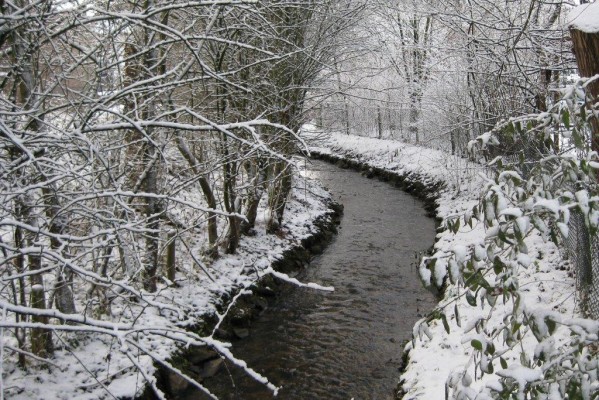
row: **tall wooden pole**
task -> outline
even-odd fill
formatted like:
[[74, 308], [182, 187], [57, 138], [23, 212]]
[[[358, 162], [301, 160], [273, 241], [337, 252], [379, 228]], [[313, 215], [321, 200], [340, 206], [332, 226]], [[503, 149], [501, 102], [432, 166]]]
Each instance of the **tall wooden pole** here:
[[[570, 25], [570, 32], [573, 44], [573, 51], [575, 55], [579, 71], [582, 77], [590, 77], [599, 74], [599, 22], [597, 29], [593, 32], [587, 25], [582, 30], [579, 25], [581, 20], [585, 17], [584, 13], [589, 12], [588, 8], [593, 7], [599, 7], [599, 4], [589, 4], [591, 5], [580, 6], [580, 8], [587, 7], [587, 10], [582, 12], [579, 18], [575, 18]], [[592, 136], [592, 150], [599, 152], [599, 119], [595, 116], [591, 116]], [[589, 85], [587, 89], [592, 97], [593, 101], [599, 101], [599, 80], [597, 80]]]

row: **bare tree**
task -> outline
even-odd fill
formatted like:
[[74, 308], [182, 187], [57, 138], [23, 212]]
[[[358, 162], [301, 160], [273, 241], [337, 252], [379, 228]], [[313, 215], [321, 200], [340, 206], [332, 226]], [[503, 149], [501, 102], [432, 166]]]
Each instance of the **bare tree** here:
[[[67, 349], [82, 335], [121, 343], [119, 354], [138, 369], [157, 394], [155, 383], [137, 357], [143, 355], [180, 374], [162, 355], [144, 347], [144, 337], [164, 337], [171, 343], [214, 347], [225, 357], [236, 360], [220, 342], [184, 330], [194, 307], [174, 298], [160, 296], [173, 283], [172, 264], [167, 279], [163, 278], [164, 251], [178, 246], [191, 274], [211, 276], [208, 264], [223, 249], [235, 253], [242, 234], [253, 231], [260, 203], [270, 203], [275, 222], [268, 227], [272, 232], [283, 224], [284, 207], [293, 180], [291, 157], [302, 146], [296, 133], [304, 120], [304, 101], [307, 89], [330, 54], [324, 34], [313, 21], [325, 21], [326, 10], [336, 1], [315, 1], [300, 5], [284, 2], [226, 1], [166, 2], [158, 0], [70, 3], [61, 7], [44, 0], [0, 3], [0, 73], [0, 271], [4, 284], [0, 289], [0, 305], [8, 316], [0, 323], [19, 344], [14, 349], [23, 368], [27, 361], [50, 365], [54, 342]], [[151, 326], [153, 313], [171, 321], [168, 326]], [[202, 246], [189, 245], [196, 237]]]

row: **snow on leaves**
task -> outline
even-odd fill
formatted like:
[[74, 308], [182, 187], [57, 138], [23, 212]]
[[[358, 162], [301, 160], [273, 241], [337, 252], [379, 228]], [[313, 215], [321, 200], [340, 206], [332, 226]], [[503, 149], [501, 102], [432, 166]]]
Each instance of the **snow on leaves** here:
[[[565, 92], [565, 97], [546, 113], [513, 118], [472, 141], [469, 147], [475, 156], [489, 147], [500, 144], [503, 137], [518, 141], [521, 137], [534, 138], [540, 155], [531, 167], [523, 153], [517, 163], [498, 156], [488, 164], [495, 178], [483, 177], [486, 183], [479, 203], [459, 219], [454, 217], [445, 221], [445, 228], [454, 233], [467, 226], [482, 224], [486, 231], [484, 242], [453, 246], [452, 251], [442, 250], [423, 260], [420, 266], [420, 276], [427, 285], [444, 286], [447, 274], [452, 285], [442, 305], [430, 315], [425, 324], [439, 319], [448, 333], [451, 327], [447, 322], [449, 305], [454, 304], [454, 317], [459, 321], [458, 304], [488, 310], [486, 315], [470, 320], [464, 332], [475, 331], [462, 339], [473, 348], [471, 361], [475, 364], [475, 373], [495, 375], [478, 391], [471, 387], [472, 379], [465, 369], [455, 371], [448, 379], [446, 388], [453, 397], [466, 399], [481, 398], [581, 398], [586, 399], [595, 398], [599, 392], [597, 351], [599, 322], [580, 318], [566, 321], [558, 312], [524, 301], [527, 288], [522, 279], [521, 269], [535, 269], [537, 255], [528, 253], [528, 242], [537, 235], [558, 245], [569, 235], [568, 223], [572, 212], [581, 213], [591, 235], [597, 235], [599, 207], [599, 192], [596, 179], [598, 155], [586, 146], [590, 130], [589, 117], [598, 105], [586, 97], [584, 89], [587, 80], [581, 80]], [[559, 133], [561, 152], [555, 152], [555, 133]], [[537, 343], [532, 352], [529, 347], [531, 334]], [[533, 270], [526, 275], [538, 280]], [[417, 331], [431, 332], [420, 326]]]

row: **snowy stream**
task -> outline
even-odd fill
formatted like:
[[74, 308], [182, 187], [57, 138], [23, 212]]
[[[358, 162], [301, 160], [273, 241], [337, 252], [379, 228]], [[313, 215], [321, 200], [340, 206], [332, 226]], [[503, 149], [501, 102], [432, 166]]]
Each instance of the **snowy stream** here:
[[[392, 399], [398, 380], [403, 343], [411, 337], [412, 326], [421, 315], [435, 306], [434, 297], [422, 288], [417, 276], [415, 252], [427, 250], [433, 243], [435, 234], [434, 220], [426, 217], [421, 202], [386, 183], [319, 161], [312, 161], [308, 174], [319, 179], [345, 207], [338, 235], [322, 254], [314, 259], [309, 267], [298, 275], [298, 279], [334, 286], [336, 290], [329, 294], [301, 288], [289, 287], [258, 319], [252, 322], [250, 337], [234, 342], [232, 352], [282, 388], [277, 399], [366, 399], [381, 400]], [[266, 388], [231, 368], [208, 382], [207, 386], [222, 399], [271, 399], [272, 395]], [[185, 398], [202, 399], [199, 395]]]

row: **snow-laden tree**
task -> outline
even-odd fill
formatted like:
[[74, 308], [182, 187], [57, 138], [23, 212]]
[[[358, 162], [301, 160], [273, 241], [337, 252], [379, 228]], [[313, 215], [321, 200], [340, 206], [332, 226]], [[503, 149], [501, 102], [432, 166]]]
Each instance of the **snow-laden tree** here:
[[562, 71], [572, 68], [572, 58], [568, 52], [562, 16], [564, 9], [561, 3], [545, 2], [541, 1], [502, 3], [485, 2], [481, 5], [468, 2], [450, 1], [443, 4], [447, 11], [440, 14], [440, 20], [452, 34], [461, 52], [466, 69], [466, 92], [470, 100], [469, 106], [471, 113], [462, 116], [469, 121], [469, 133], [475, 137], [491, 129], [500, 120], [505, 117], [537, 111], [542, 111], [555, 102], [555, 92], [563, 83]]
[[[574, 66], [562, 19], [569, 6], [549, 1], [514, 2], [470, 1], [443, 1], [433, 4], [421, 4], [406, 0], [382, 1], [370, 3], [363, 30], [370, 33], [369, 39], [358, 42], [364, 48], [362, 59], [339, 63], [342, 86], [331, 80], [329, 87], [342, 91], [345, 98], [351, 99], [348, 113], [330, 113], [328, 125], [340, 130], [344, 123], [334, 124], [334, 119], [345, 118], [355, 134], [378, 135], [377, 106], [383, 110], [381, 121], [383, 136], [393, 136], [401, 140], [449, 150], [457, 154], [465, 154], [468, 141], [489, 130], [505, 116], [545, 110], [556, 102], [557, 91], [564, 83]], [[331, 109], [341, 109], [336, 96], [326, 101]], [[363, 72], [357, 80], [353, 73], [359, 64]], [[360, 129], [363, 118], [371, 120], [370, 125]], [[360, 113], [360, 109], [372, 110], [367, 118]], [[539, 145], [531, 142], [531, 156]]]
[[[119, 342], [120, 354], [139, 370], [152, 388], [157, 389], [146, 365], [138, 362], [140, 353], [172, 369], [165, 357], [146, 346], [148, 337], [163, 337], [171, 343], [211, 346], [227, 358], [235, 359], [224, 345], [184, 329], [198, 322], [191, 307], [178, 299], [161, 297], [161, 292], [175, 283], [164, 277], [166, 247], [175, 245], [179, 256], [193, 266], [187, 273], [211, 277], [208, 264], [218, 256], [221, 245], [227, 252], [235, 252], [241, 233], [252, 231], [260, 201], [268, 195], [272, 232], [281, 226], [292, 177], [291, 155], [303, 146], [296, 133], [304, 118], [303, 105], [306, 90], [331, 52], [328, 47], [338, 32], [326, 29], [329, 7], [351, 8], [348, 2], [313, 1], [300, 4], [283, 1], [102, 1], [62, 2], [27, 0], [0, 3], [0, 162], [0, 257], [2, 322], [4, 358], [16, 352], [21, 366], [40, 363], [51, 366], [54, 346], [69, 350], [77, 341], [102, 340]], [[169, 319], [169, 325], [153, 326], [152, 314]]]
[[433, 38], [435, 21], [431, 10], [428, 6], [419, 5], [414, 2], [382, 2], [383, 6], [379, 12], [381, 22], [379, 35], [382, 44], [383, 56], [387, 61], [399, 80], [405, 84], [408, 103], [408, 124], [407, 141], [420, 142], [419, 127], [421, 116], [423, 97], [428, 83], [431, 78], [431, 69], [432, 59], [431, 54], [434, 50]]

